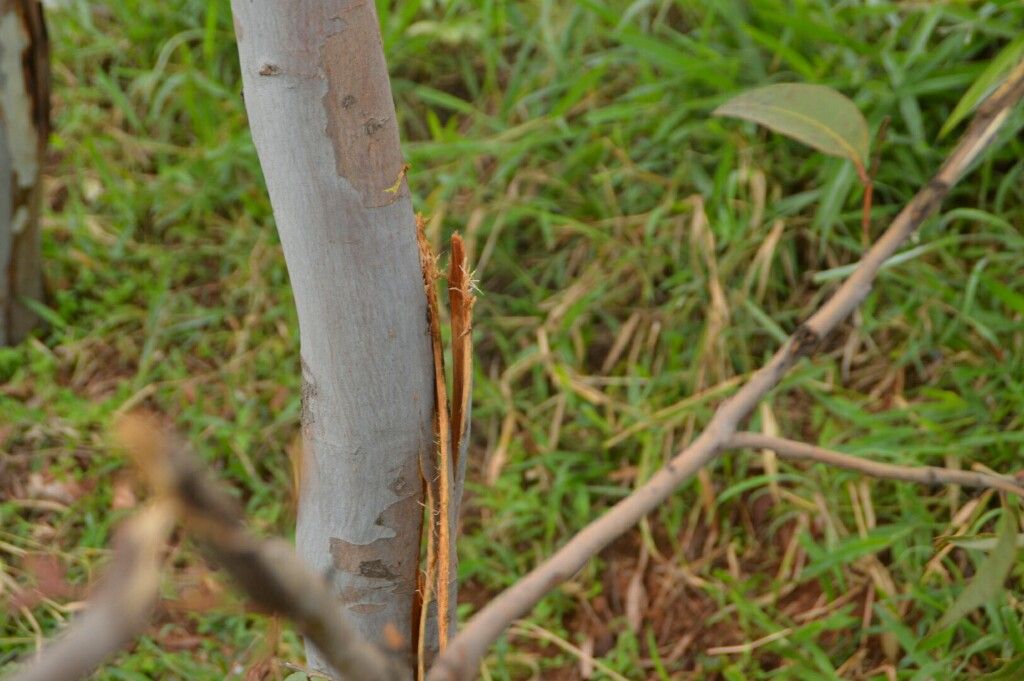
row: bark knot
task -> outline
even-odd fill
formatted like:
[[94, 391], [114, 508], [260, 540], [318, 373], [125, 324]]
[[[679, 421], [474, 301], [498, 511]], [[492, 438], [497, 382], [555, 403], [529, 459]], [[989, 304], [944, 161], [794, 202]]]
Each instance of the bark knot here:
[[366, 120], [364, 124], [364, 130], [367, 136], [373, 137], [378, 132], [386, 126], [387, 119], [378, 119], [371, 117]]
[[793, 336], [793, 341], [794, 355], [797, 357], [803, 357], [808, 356], [814, 353], [822, 341], [821, 336], [815, 331], [805, 324], [802, 324], [796, 331]]

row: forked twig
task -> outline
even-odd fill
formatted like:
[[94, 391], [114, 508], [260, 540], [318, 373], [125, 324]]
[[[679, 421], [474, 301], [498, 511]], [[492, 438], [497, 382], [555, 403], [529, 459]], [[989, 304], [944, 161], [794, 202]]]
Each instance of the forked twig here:
[[434, 663], [428, 681], [454, 681], [472, 676], [489, 645], [516, 619], [528, 612], [545, 594], [577, 572], [592, 557], [662, 503], [673, 491], [716, 457], [733, 437], [739, 424], [800, 358], [811, 355], [831, 331], [857, 308], [868, 293], [882, 265], [937, 207], [955, 184], [989, 145], [1024, 92], [1024, 61], [1013, 70], [1005, 82], [980, 107], [971, 124], [933, 179], [912, 198], [832, 297], [800, 327], [758, 372], [731, 398], [722, 403], [703, 432], [644, 484], [570, 539], [561, 549], [481, 609], [466, 625]]
[[931, 466], [907, 466], [884, 463], [842, 453], [797, 441], [750, 432], [740, 432], [730, 437], [723, 449], [736, 449], [743, 448], [772, 450], [780, 457], [792, 460], [807, 460], [861, 473], [875, 478], [896, 480], [927, 485], [959, 485], [965, 487], [995, 489], [1024, 498], [1024, 485], [1010, 477], [974, 471], [967, 471]]

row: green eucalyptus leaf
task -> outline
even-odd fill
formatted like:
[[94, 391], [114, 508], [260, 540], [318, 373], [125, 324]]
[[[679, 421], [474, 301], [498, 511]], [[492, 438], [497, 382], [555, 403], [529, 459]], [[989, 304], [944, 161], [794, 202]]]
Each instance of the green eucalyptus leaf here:
[[849, 98], [829, 87], [812, 84], [790, 83], [769, 85], [742, 93], [715, 109], [712, 115], [738, 118], [755, 122], [830, 155], [850, 159], [861, 171], [867, 164], [870, 143], [867, 123], [858, 108]]

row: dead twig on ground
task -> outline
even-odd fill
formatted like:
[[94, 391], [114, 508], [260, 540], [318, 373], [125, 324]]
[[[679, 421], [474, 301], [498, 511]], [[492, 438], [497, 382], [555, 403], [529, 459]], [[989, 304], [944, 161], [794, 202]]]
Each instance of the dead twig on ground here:
[[725, 448], [730, 449], [747, 448], [759, 450], [772, 450], [780, 457], [792, 460], [807, 460], [861, 473], [874, 478], [896, 480], [927, 485], [960, 485], [966, 487], [999, 490], [1024, 498], [1024, 486], [1013, 478], [974, 471], [966, 471], [934, 466], [906, 466], [878, 462], [857, 456], [850, 455], [792, 440], [748, 432], [734, 434], [727, 442]]

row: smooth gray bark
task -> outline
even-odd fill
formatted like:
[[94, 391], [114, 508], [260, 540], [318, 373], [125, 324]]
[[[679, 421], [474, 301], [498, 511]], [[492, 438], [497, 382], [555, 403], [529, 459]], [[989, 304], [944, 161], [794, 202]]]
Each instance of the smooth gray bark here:
[[[412, 209], [404, 174], [397, 123], [374, 3], [368, 0], [232, 0], [247, 112], [284, 250], [299, 316], [302, 363], [304, 460], [296, 542], [301, 555], [313, 568], [331, 578], [348, 617], [369, 641], [387, 641], [396, 630], [413, 646], [413, 606], [417, 583], [422, 513], [421, 458], [429, 462], [433, 446], [433, 371], [425, 299]], [[323, 661], [310, 649], [311, 665], [325, 671]]]
[[40, 240], [41, 192], [40, 173], [49, 125], [49, 93], [48, 44], [41, 5], [35, 0], [0, 0], [0, 346], [19, 342], [37, 321], [36, 315], [21, 302], [26, 299], [39, 300], [42, 295]]

